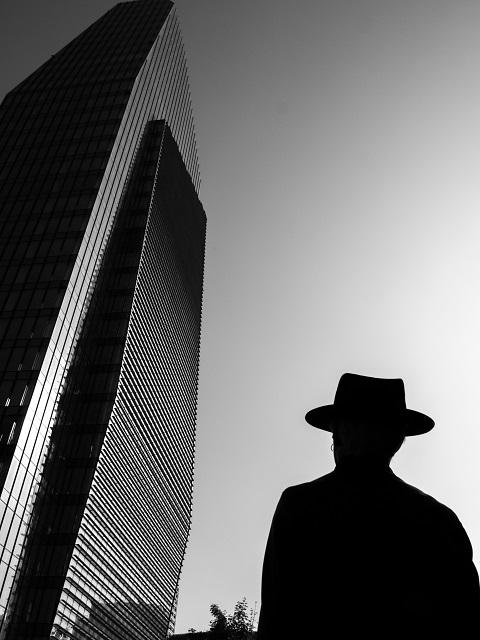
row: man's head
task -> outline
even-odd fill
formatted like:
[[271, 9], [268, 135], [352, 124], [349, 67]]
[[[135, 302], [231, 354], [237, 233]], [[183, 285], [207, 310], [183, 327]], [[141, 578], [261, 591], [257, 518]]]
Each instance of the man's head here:
[[400, 420], [392, 420], [388, 424], [372, 419], [337, 418], [332, 420], [331, 425], [334, 447], [334, 455], [336, 463], [345, 458], [354, 459], [375, 459], [388, 465], [391, 459], [403, 444], [405, 437], [405, 424]]

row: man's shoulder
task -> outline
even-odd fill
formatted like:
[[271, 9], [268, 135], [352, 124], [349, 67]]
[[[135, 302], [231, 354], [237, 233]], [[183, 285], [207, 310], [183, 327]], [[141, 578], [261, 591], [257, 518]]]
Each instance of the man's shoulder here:
[[276, 511], [286, 514], [288, 513], [293, 517], [303, 517], [319, 508], [323, 511], [331, 504], [335, 501], [337, 490], [337, 480], [333, 471], [314, 480], [287, 487], [282, 494]]
[[396, 485], [398, 490], [398, 494], [410, 502], [416, 504], [419, 509], [423, 509], [429, 513], [433, 514], [445, 520], [449, 520], [453, 523], [459, 522], [455, 513], [452, 509], [429, 494], [423, 491], [417, 487], [410, 484], [395, 475]]
[[337, 479], [334, 471], [331, 472], [324, 475], [313, 480], [287, 487], [283, 492], [282, 496], [282, 500], [295, 502], [303, 497], [308, 497], [320, 494], [329, 493], [337, 485]]

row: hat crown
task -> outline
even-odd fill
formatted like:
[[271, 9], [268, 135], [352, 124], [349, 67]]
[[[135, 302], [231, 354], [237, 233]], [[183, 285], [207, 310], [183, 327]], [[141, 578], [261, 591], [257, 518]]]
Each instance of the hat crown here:
[[355, 374], [345, 373], [340, 379], [334, 401], [335, 414], [357, 415], [361, 416], [370, 415], [402, 415], [406, 409], [404, 384], [402, 379], [382, 379]]

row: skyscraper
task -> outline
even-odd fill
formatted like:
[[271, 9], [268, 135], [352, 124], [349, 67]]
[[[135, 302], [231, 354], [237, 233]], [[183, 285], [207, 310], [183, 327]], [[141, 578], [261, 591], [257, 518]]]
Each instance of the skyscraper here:
[[140, 0], [117, 5], [8, 94], [0, 108], [0, 639], [27, 638], [164, 638], [174, 622], [179, 578], [190, 525], [206, 215], [198, 198], [199, 176], [185, 60], [173, 3], [165, 0]]

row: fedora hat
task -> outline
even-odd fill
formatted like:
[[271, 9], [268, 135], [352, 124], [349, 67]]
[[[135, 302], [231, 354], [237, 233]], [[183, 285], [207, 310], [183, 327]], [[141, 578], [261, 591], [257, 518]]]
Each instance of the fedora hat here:
[[402, 420], [406, 428], [405, 435], [410, 436], [423, 434], [429, 432], [434, 426], [434, 421], [429, 417], [421, 413], [406, 408], [404, 383], [402, 379], [386, 379], [370, 377], [350, 373], [346, 373], [341, 376], [335, 396], [334, 403], [313, 409], [306, 414], [305, 418], [308, 423], [314, 427], [332, 432], [331, 419], [340, 417], [357, 419], [366, 418], [385, 421], [386, 426], [388, 426], [388, 419]]

